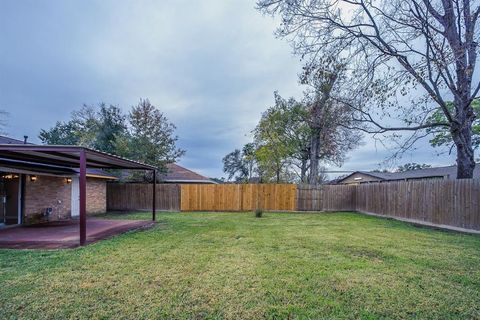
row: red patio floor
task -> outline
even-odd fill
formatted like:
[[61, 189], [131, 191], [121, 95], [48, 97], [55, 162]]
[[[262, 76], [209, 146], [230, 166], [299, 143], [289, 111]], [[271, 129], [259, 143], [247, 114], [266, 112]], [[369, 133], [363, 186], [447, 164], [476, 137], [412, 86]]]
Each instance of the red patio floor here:
[[[42, 224], [26, 226], [18, 226], [4, 229], [0, 229], [0, 248], [27, 249], [47, 249], [70, 248], [79, 246], [79, 224], [78, 220], [70, 220], [72, 221], [53, 222]], [[119, 220], [87, 219], [87, 244], [88, 244], [122, 233], [132, 230], [149, 227], [155, 224], [151, 221], [141, 220]]]

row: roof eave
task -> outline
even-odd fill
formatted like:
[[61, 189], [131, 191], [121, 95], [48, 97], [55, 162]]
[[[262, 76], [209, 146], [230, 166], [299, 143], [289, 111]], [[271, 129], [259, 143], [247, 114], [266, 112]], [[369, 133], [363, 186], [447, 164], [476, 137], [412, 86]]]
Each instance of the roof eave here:
[[169, 179], [167, 180], [162, 180], [162, 182], [167, 183], [190, 183], [207, 184], [218, 184], [218, 183], [212, 180], [197, 180], [179, 179]]
[[[90, 164], [89, 167], [94, 168], [108, 168], [146, 170], [155, 170], [156, 167], [118, 156], [81, 146], [49, 145], [36, 145], [14, 144], [0, 145], [0, 152], [3, 151], [13, 153], [17, 152], [17, 157], [24, 157], [24, 159], [31, 158], [38, 158], [38, 155], [28, 154], [25, 152], [39, 153], [46, 152], [67, 153], [69, 152], [74, 153], [85, 151], [87, 155], [87, 163], [88, 161], [88, 155], [96, 156], [105, 159], [105, 161], [101, 161], [102, 165], [94, 165]], [[63, 157], [63, 160], [56, 159], [50, 155], [50, 159], [44, 155], [44, 163], [51, 162], [73, 167], [76, 159], [72, 159], [72, 155], [64, 154], [59, 154], [55, 156], [59, 158]], [[98, 162], [91, 159], [90, 162]], [[39, 160], [37, 160], [38, 163], [43, 163]], [[14, 155], [10, 155], [11, 158]]]

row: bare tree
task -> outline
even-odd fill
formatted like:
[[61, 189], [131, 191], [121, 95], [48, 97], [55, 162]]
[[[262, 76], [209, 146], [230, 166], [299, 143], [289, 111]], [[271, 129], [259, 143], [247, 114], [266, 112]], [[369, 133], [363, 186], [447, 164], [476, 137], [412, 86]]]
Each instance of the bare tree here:
[[[366, 104], [356, 108], [358, 121], [364, 125], [357, 128], [373, 133], [383, 133], [391, 131], [409, 131], [415, 133], [401, 147], [408, 147], [419, 138], [427, 134], [427, 129], [445, 127], [449, 130], [457, 151], [458, 178], [472, 178], [475, 165], [472, 143], [472, 124], [476, 116], [470, 103], [479, 95], [480, 81], [475, 79], [479, 36], [478, 20], [480, 13], [479, 0], [301, 0], [258, 0], [258, 7], [263, 13], [277, 14], [283, 18], [277, 34], [282, 37], [291, 36], [295, 51], [302, 55], [321, 56], [326, 53], [345, 57], [354, 67], [352, 71], [352, 95], [356, 85], [357, 97]], [[433, 122], [431, 116], [437, 109], [444, 113], [446, 121]], [[408, 93], [421, 87], [424, 96], [414, 98]], [[454, 108], [449, 110], [446, 101], [453, 101]], [[397, 119], [403, 123], [387, 126]], [[384, 120], [391, 115], [392, 121]]]
[[[348, 79], [345, 78], [346, 64], [334, 57], [322, 57], [318, 62], [313, 61], [306, 65], [300, 77], [300, 82], [309, 86], [310, 90], [306, 92], [310, 115], [307, 120], [310, 130], [309, 161], [309, 184], [316, 185], [320, 182], [321, 173], [319, 165], [320, 161], [333, 163], [340, 166], [345, 159], [347, 152], [358, 146], [361, 140], [361, 135], [358, 131], [349, 129], [355, 122], [353, 116], [354, 111], [349, 105], [355, 106], [355, 101], [348, 96]], [[348, 105], [342, 101], [349, 101]]]

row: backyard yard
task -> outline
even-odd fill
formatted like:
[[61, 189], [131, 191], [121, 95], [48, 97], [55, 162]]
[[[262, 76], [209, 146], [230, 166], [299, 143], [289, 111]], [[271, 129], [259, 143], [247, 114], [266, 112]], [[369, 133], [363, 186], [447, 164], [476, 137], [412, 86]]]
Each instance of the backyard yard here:
[[[480, 236], [462, 234], [415, 227], [406, 223], [351, 213], [319, 214], [266, 213], [263, 218], [255, 218], [252, 213], [160, 213], [158, 217], [159, 223], [151, 229], [131, 232], [81, 248], [45, 251], [37, 250], [0, 250], [0, 319], [34, 318], [117, 319], [178, 318], [182, 319], [295, 318], [350, 318], [354, 319], [401, 318], [480, 318]], [[105, 214], [101, 218], [150, 219], [149, 213]]]

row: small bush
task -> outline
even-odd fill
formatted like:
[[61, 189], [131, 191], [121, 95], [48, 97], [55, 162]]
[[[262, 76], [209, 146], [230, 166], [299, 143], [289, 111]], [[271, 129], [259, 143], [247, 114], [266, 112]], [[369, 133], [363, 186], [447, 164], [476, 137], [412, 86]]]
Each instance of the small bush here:
[[255, 217], [260, 218], [261, 218], [263, 214], [263, 210], [259, 209], [256, 209], [255, 212]]

